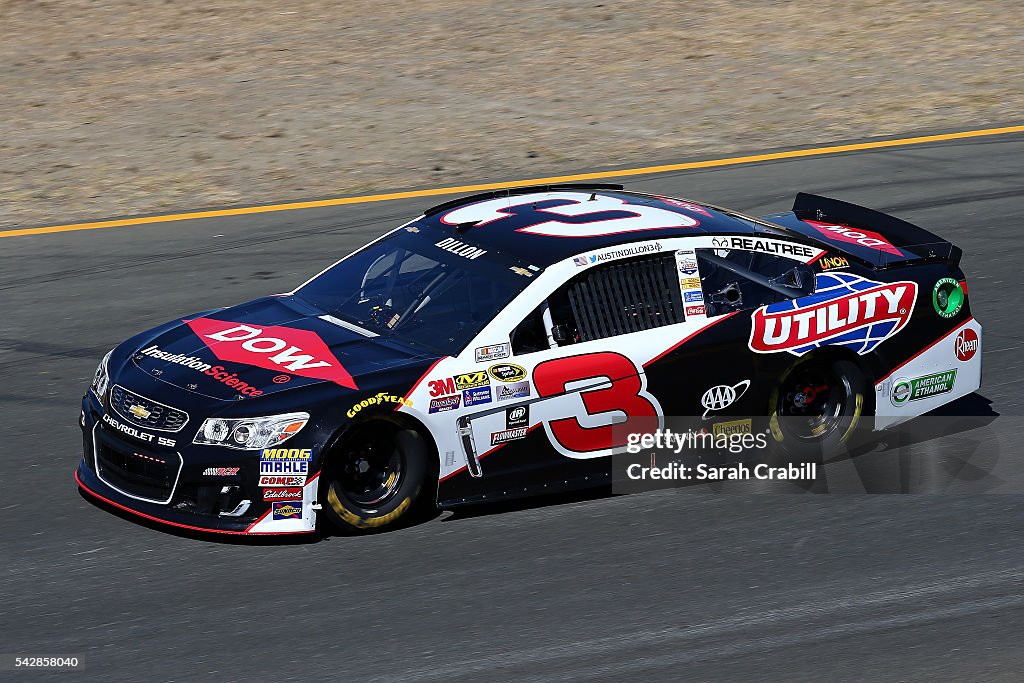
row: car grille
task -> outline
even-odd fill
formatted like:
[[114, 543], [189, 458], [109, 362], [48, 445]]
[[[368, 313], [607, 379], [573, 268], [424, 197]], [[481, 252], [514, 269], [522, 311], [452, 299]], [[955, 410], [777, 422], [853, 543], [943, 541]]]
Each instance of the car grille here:
[[166, 503], [171, 500], [183, 462], [177, 452], [160, 452], [132, 445], [106, 435], [98, 430], [95, 436], [95, 453], [98, 475], [105, 483], [129, 496], [158, 503]]
[[136, 426], [154, 430], [176, 432], [182, 430], [189, 418], [187, 413], [183, 411], [152, 400], [125, 389], [119, 385], [115, 385], [112, 389], [110, 395], [110, 405], [125, 421]]

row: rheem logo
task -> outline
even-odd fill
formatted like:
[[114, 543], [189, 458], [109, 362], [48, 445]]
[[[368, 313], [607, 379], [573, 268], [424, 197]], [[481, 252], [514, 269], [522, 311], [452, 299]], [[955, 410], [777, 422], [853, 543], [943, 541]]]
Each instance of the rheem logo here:
[[979, 347], [979, 339], [977, 334], [972, 328], [965, 328], [957, 336], [954, 343], [954, 349], [957, 359], [962, 362], [966, 362], [972, 359], [975, 355]]

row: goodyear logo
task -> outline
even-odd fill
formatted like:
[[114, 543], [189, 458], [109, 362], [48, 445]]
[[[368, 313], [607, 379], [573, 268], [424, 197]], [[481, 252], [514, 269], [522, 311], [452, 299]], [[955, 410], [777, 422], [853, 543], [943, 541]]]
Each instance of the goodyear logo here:
[[490, 366], [488, 370], [490, 376], [499, 381], [506, 383], [521, 381], [527, 377], [527, 371], [521, 366], [509, 363], [502, 363]]
[[487, 371], [477, 371], [458, 375], [454, 377], [456, 389], [463, 390], [490, 385], [490, 380]]
[[310, 461], [312, 456], [312, 449], [283, 449], [264, 449], [261, 455], [261, 460], [267, 461], [282, 460], [305, 461]]

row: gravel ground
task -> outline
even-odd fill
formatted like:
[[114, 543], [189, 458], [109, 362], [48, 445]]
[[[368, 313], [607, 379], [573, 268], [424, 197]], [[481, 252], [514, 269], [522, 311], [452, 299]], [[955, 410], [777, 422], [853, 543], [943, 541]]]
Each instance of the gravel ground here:
[[1020, 121], [1024, 110], [1024, 13], [1017, 2], [805, 1], [782, 3], [739, 1], [617, 3], [573, 0], [316, 1], [0, 0], [0, 94], [0, 227], [20, 227], [115, 216], [515, 178], [648, 163], [671, 159], [945, 128], [970, 128]]

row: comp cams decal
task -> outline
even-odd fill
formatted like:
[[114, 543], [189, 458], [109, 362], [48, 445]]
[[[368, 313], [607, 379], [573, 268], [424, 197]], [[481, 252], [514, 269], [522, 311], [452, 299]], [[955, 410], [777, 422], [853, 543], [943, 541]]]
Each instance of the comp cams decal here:
[[905, 327], [911, 317], [917, 297], [917, 284], [910, 281], [882, 283], [845, 273], [817, 274], [818, 290], [811, 296], [764, 306], [753, 312], [749, 348], [756, 353], [788, 352], [799, 356], [823, 345], [839, 345], [847, 347], [859, 354], [866, 354]]

